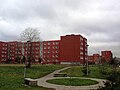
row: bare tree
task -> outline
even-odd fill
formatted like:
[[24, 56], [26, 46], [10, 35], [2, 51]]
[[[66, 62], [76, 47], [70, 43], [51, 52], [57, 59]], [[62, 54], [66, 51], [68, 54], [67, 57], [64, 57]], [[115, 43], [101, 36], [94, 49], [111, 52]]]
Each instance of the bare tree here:
[[35, 41], [33, 42], [38, 41], [40, 41], [40, 32], [37, 28], [33, 28], [29, 27], [25, 29], [21, 34], [21, 40], [25, 42], [29, 41], [31, 42]]
[[[27, 47], [26, 45], [27, 51], [27, 58], [26, 56], [27, 59], [27, 63], [28, 61], [27, 67], [30, 68], [31, 66], [32, 50], [32, 42], [36, 42], [40, 41], [40, 32], [37, 28], [33, 28], [29, 27], [27, 28], [22, 32], [20, 36], [22, 38], [20, 38], [22, 42], [26, 43]], [[28, 54], [28, 52], [29, 52], [29, 53]]]

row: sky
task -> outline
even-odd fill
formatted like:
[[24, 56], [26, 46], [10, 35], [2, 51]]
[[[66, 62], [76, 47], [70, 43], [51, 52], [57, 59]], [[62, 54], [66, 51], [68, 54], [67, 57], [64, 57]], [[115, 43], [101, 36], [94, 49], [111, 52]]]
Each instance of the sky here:
[[40, 33], [41, 40], [59, 40], [61, 35], [72, 34], [80, 34], [85, 37], [87, 38], [89, 47], [88, 50], [89, 50], [89, 54], [100, 53], [100, 51], [105, 50], [110, 50], [112, 51], [114, 56], [120, 56], [120, 5], [120, 0], [0, 0], [0, 41], [11, 41], [18, 40], [20, 35], [22, 31], [29, 27], [36, 28], [40, 30], [41, 34]]

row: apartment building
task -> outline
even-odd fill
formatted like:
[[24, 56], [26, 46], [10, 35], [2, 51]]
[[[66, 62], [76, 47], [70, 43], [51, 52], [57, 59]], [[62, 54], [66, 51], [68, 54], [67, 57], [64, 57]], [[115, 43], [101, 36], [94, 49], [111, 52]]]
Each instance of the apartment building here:
[[88, 61], [91, 63], [95, 63], [96, 64], [101, 63], [110, 62], [113, 57], [113, 55], [111, 51], [101, 51], [101, 57], [100, 54], [96, 54], [90, 55], [88, 57]]
[[60, 57], [59, 53], [60, 55], [60, 40], [54, 40], [52, 41], [43, 41], [43, 56], [42, 54], [43, 58], [43, 63], [45, 63], [54, 64], [59, 63]]
[[94, 55], [89, 55], [88, 58], [88, 62], [91, 64], [98, 64], [99, 63], [101, 58], [100, 54], [92, 54]]
[[0, 63], [5, 63], [8, 59], [8, 55], [7, 57], [8, 53], [8, 44], [5, 42], [1, 42], [0, 40]]
[[0, 53], [2, 52], [3, 54], [3, 46], [6, 47], [6, 52], [5, 56], [2, 54], [0, 54], [1, 55], [0, 59], [2, 59], [1, 61], [1, 63], [3, 59], [8, 60], [5, 62], [18, 63], [22, 63], [23, 61], [22, 59], [24, 58], [27, 62], [29, 58], [30, 59], [32, 63], [36, 63], [51, 64], [85, 64], [85, 63], [87, 59], [87, 47], [88, 47], [87, 43], [87, 39], [84, 37], [80, 35], [76, 35], [72, 34], [71, 35], [67, 35], [63, 36], [60, 37], [60, 40], [43, 41], [41, 42], [16, 42], [18, 41], [10, 42], [5, 42], [7, 43], [1, 42], [0, 47]]
[[40, 54], [41, 56], [40, 51], [41, 42], [27, 42], [23, 44], [23, 49], [22, 53], [23, 51], [23, 56], [27, 57], [26, 58], [27, 61], [29, 59], [27, 58], [31, 59], [32, 64], [33, 63], [38, 63], [41, 57]]
[[22, 43], [20, 42], [15, 41], [11, 42], [7, 42], [8, 46], [7, 48], [8, 54], [7, 53], [8, 59], [7, 63], [18, 63], [19, 62], [20, 63], [22, 55], [21, 51], [22, 53]]
[[[104, 60], [107, 62], [110, 62], [113, 56], [112, 52], [110, 51], [103, 51], [101, 52], [102, 60]], [[104, 62], [105, 61], [103, 61], [103, 62]]]
[[80, 35], [76, 35], [72, 34], [72, 35], [61, 36], [60, 45], [60, 63], [63, 64], [81, 64], [85, 63], [85, 60], [87, 60], [87, 39]]

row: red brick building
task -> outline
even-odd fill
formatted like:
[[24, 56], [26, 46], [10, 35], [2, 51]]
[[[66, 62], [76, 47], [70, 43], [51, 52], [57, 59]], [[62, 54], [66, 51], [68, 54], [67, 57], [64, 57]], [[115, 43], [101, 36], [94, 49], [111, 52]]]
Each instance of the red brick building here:
[[99, 54], [92, 54], [94, 55], [89, 55], [88, 58], [88, 62], [92, 64], [97, 64], [99, 61], [101, 57]]
[[[16, 42], [18, 41], [10, 42], [1, 42], [0, 45], [0, 62], [5, 61], [11, 63], [22, 63], [23, 61], [23, 56], [27, 62], [29, 57], [33, 63], [41, 63], [40, 59], [41, 60], [42, 58], [42, 63], [49, 64], [54, 64], [58, 63], [65, 64], [84, 64], [86, 62], [87, 58], [87, 39], [80, 35], [76, 35], [72, 34], [72, 35], [61, 36], [61, 39], [59, 40], [46, 41], [40, 42]], [[5, 55], [4, 56], [3, 51], [5, 51]], [[2, 49], [6, 48], [5, 49], [5, 50]], [[4, 59], [6, 60], [3, 60]]]
[[101, 56], [98, 54], [94, 54], [90, 56], [87, 55], [87, 47], [88, 47], [87, 43], [87, 39], [84, 37], [80, 35], [76, 35], [72, 34], [70, 35], [62, 36], [61, 35], [60, 40], [45, 41], [41, 42], [16, 42], [18, 41], [10, 42], [0, 42], [0, 63], [22, 63], [24, 57], [27, 62], [28, 58], [30, 58], [33, 64], [34, 63], [52, 64], [60, 63], [61, 64], [85, 64], [87, 59], [89, 63], [98, 63], [99, 58], [103, 63], [104, 61], [109, 62], [111, 60], [112, 56], [112, 52], [110, 51], [101, 51]]
[[24, 56], [27, 61], [28, 57], [31, 58], [33, 64], [34, 63], [38, 63], [40, 59], [40, 54], [41, 56], [40, 51], [41, 53], [40, 47], [41, 49], [40, 44], [42, 43], [38, 42], [30, 42], [26, 43], [14, 41], [15, 42], [0, 42], [0, 62], [3, 63], [22, 63], [22, 60]]
[[93, 54], [93, 58], [95, 63], [99, 63], [101, 61], [99, 61], [101, 57], [99, 54]]
[[5, 63], [7, 60], [8, 58], [7, 54], [8, 56], [8, 44], [5, 42], [1, 42], [0, 40], [0, 63]]
[[101, 56], [98, 54], [94, 54], [90, 56], [88, 56], [88, 61], [91, 63], [95, 63], [95, 64], [107, 62], [110, 62], [113, 57], [112, 52], [110, 51], [101, 51]]
[[61, 64], [82, 64], [86, 61], [84, 60], [87, 60], [87, 38], [86, 40], [83, 36], [79, 35], [75, 35], [73, 34], [71, 35], [61, 36], [60, 45], [60, 60]]
[[8, 56], [7, 54], [8, 58], [8, 63], [20, 63], [22, 56], [22, 43], [20, 42], [15, 41], [13, 42], [7, 42], [8, 44], [8, 49], [7, 47], [8, 52]]
[[41, 43], [39, 42], [26, 42], [28, 43], [24, 43], [24, 49], [23, 53], [24, 51], [24, 56], [28, 58], [26, 59], [30, 58], [32, 61], [32, 63], [39, 63], [41, 53], [40, 55], [40, 47]]
[[60, 47], [60, 40], [56, 40], [52, 41], [43, 41], [43, 56], [42, 54], [43, 58], [43, 63], [47, 63], [54, 64], [52, 63], [56, 64], [54, 63], [59, 63], [60, 57], [59, 53], [60, 55], [60, 49], [59, 51]]
[[105, 62], [110, 62], [113, 56], [111, 51], [102, 51], [101, 54], [103, 62], [104, 62], [105, 59]]
[[94, 59], [93, 55], [89, 55], [88, 58], [88, 63], [91, 64], [95, 63], [94, 60]]

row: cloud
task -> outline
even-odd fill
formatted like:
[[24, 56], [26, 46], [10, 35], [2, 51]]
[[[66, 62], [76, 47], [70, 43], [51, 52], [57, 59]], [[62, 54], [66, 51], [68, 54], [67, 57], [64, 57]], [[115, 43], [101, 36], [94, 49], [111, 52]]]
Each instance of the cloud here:
[[89, 51], [91, 54], [94, 53], [99, 50], [112, 50], [115, 55], [119, 56], [119, 52], [120, 52], [119, 48], [120, 44], [119, 37], [120, 39], [120, 29], [119, 31], [120, 25], [120, 1], [118, 0], [67, 0], [0, 0], [0, 40], [10, 41], [11, 40], [17, 40], [20, 34], [25, 28], [30, 27], [35, 27], [39, 28], [41, 32], [41, 36], [42, 40], [45, 40], [60, 39], [60, 35], [70, 34], [74, 33], [77, 34], [81, 34], [87, 38], [88, 40], [89, 47]]

